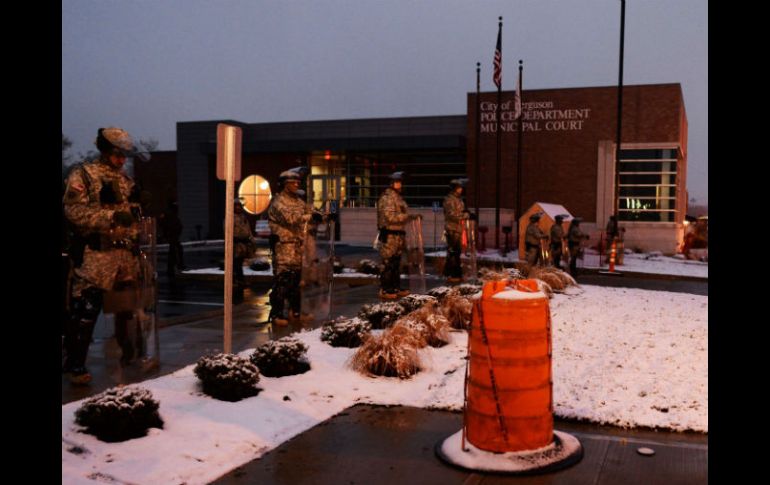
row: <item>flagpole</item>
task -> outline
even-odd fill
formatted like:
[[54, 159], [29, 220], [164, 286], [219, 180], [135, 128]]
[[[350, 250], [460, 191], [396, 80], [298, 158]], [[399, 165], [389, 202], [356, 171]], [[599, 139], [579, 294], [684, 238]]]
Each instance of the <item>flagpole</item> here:
[[[500, 123], [501, 101], [501, 87], [502, 81], [497, 86], [496, 131], [497, 136], [496, 159], [496, 181], [495, 179], [496, 188], [495, 192], [496, 196], [495, 217], [495, 244], [496, 250], [500, 248], [499, 240], [500, 232], [500, 208], [501, 186], [501, 149], [502, 145]], [[498, 39], [501, 39], [502, 25], [502, 15], [499, 18], [499, 32]], [[502, 48], [500, 45], [500, 64], [502, 64]], [[502, 74], [499, 76], [502, 78]]]
[[[515, 214], [515, 221], [518, 221], [522, 214], [522, 173], [523, 175], [522, 158], [523, 130], [523, 108], [518, 114], [518, 121], [517, 126], [518, 130], [517, 137], [517, 174], [516, 178], [517, 182], [517, 188], [516, 192], [517, 196]], [[523, 88], [522, 81], [523, 61], [519, 59], [519, 75], [518, 82], [519, 104], [523, 105]], [[516, 245], [518, 248], [518, 224], [516, 224], [515, 231], [517, 238]]]
[[480, 220], [479, 214], [480, 186], [480, 159], [479, 155], [480, 149], [480, 62], [477, 62], [476, 67], [477, 88], [476, 93], [476, 122], [475, 131], [476, 135], [475, 148], [475, 160], [474, 189], [475, 211], [477, 220], [477, 225]]
[[616, 220], [619, 220], [619, 196], [620, 174], [620, 164], [621, 142], [622, 118], [623, 86], [623, 67], [624, 45], [625, 0], [621, 0], [621, 14], [620, 37], [619, 70], [617, 112], [617, 126], [616, 143], [615, 166], [615, 185], [613, 206], [613, 211]]

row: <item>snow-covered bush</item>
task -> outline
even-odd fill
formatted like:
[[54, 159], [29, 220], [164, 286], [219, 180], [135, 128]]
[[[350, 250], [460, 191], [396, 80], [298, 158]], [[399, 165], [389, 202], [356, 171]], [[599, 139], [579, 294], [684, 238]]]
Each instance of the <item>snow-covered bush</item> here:
[[373, 329], [382, 329], [389, 326], [405, 313], [403, 307], [397, 302], [383, 302], [381, 303], [367, 304], [363, 305], [358, 314], [359, 318], [366, 320], [371, 324]]
[[256, 258], [249, 266], [251, 270], [256, 271], [266, 271], [270, 269], [271, 265], [269, 261], [264, 258]]
[[440, 286], [433, 288], [426, 293], [429, 295], [435, 297], [438, 301], [442, 301], [451, 291], [453, 287], [447, 286]]
[[472, 296], [482, 290], [482, 286], [477, 284], [462, 284], [455, 286], [452, 290], [452, 292], [460, 296]]
[[269, 377], [279, 377], [304, 373], [310, 369], [310, 365], [306, 357], [306, 353], [308, 349], [307, 345], [294, 337], [288, 336], [277, 340], [271, 340], [259, 347], [255, 351], [250, 357], [252, 363], [257, 366], [262, 374]]
[[349, 366], [359, 372], [369, 375], [391, 377], [408, 378], [421, 369], [421, 363], [418, 353], [420, 345], [419, 336], [412, 330], [403, 326], [389, 328], [379, 336], [374, 336], [365, 341], [351, 358]]
[[227, 401], [237, 401], [257, 394], [260, 390], [255, 386], [259, 380], [259, 370], [246, 359], [234, 354], [220, 353], [201, 357], [196, 364], [194, 372], [201, 382], [203, 391], [214, 398]]
[[420, 308], [429, 303], [437, 303], [438, 299], [434, 296], [423, 294], [410, 294], [398, 300], [398, 304], [401, 305], [404, 310], [404, 314], [407, 314]]
[[359, 273], [378, 275], [380, 272], [379, 264], [371, 260], [367, 259], [360, 260], [356, 269]]
[[335, 274], [339, 274], [343, 273], [344, 267], [343, 263], [338, 259], [336, 257], [333, 262], [333, 273]]
[[111, 388], [86, 400], [75, 412], [76, 423], [87, 428], [86, 432], [94, 435], [102, 441], [115, 442], [145, 436], [149, 427], [163, 428], [163, 421], [158, 414], [159, 404], [152, 396], [149, 390], [134, 386]]
[[537, 266], [530, 269], [528, 277], [534, 279], [538, 279], [548, 284], [553, 291], [560, 292], [570, 286], [577, 286], [577, 283], [572, 276], [562, 270], [551, 267], [541, 267]]
[[342, 316], [324, 323], [322, 327], [321, 336], [321, 340], [326, 342], [335, 347], [346, 347], [351, 348], [360, 346], [365, 337], [371, 331], [371, 326], [369, 322], [357, 317], [349, 318]]

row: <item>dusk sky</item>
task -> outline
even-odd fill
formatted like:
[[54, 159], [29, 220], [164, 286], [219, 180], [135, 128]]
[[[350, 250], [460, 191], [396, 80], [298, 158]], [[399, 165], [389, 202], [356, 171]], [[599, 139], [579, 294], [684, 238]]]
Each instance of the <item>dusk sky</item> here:
[[[92, 149], [98, 127], [121, 126], [138, 139], [157, 138], [161, 150], [176, 150], [176, 122], [229, 118], [248, 123], [466, 114], [466, 92], [475, 92], [475, 64], [482, 63], [482, 91], [493, 91], [492, 68], [498, 16], [503, 15], [503, 90], [515, 88], [518, 59], [524, 60], [524, 89], [536, 89], [618, 85], [620, 0], [520, 0], [496, 1], [438, 0], [62, 0], [62, 133], [73, 141], [72, 156]], [[624, 84], [681, 83], [689, 126], [687, 189], [699, 205], [708, 203], [708, 47], [707, 2], [703, 0], [630, 0], [626, 2]]]

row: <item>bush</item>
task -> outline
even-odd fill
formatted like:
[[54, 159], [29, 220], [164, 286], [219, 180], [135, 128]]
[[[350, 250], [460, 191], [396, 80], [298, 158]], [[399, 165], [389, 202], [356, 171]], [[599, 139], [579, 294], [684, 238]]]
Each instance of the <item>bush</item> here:
[[246, 359], [236, 355], [220, 353], [203, 357], [199, 359], [194, 370], [195, 375], [201, 380], [204, 393], [221, 400], [233, 402], [258, 394], [259, 390], [256, 385], [259, 380], [259, 370]]
[[338, 317], [337, 319], [329, 321], [323, 324], [321, 335], [321, 340], [326, 342], [335, 347], [346, 347], [351, 348], [360, 346], [366, 335], [370, 332], [371, 326], [368, 321], [363, 320], [357, 317], [352, 318]]
[[420, 337], [412, 330], [403, 326], [398, 326], [387, 330], [380, 335], [367, 339], [351, 358], [349, 366], [359, 372], [369, 375], [392, 377], [406, 379], [421, 370], [421, 363], [418, 353], [421, 344]]
[[404, 310], [404, 314], [407, 314], [420, 308], [429, 303], [437, 303], [438, 299], [434, 296], [421, 294], [410, 294], [398, 300], [398, 304], [401, 305]]
[[443, 300], [451, 291], [453, 287], [445, 286], [440, 286], [433, 288], [427, 292], [428, 295], [436, 298], [439, 302]]
[[344, 266], [341, 261], [335, 258], [333, 262], [333, 273], [336, 274], [340, 274], [343, 272]]
[[310, 369], [310, 365], [306, 357], [306, 353], [308, 349], [307, 345], [293, 337], [289, 336], [277, 340], [268, 342], [256, 349], [250, 358], [252, 363], [257, 366], [262, 374], [269, 377], [279, 377], [304, 373]]
[[270, 262], [263, 258], [257, 258], [249, 266], [251, 270], [256, 271], [265, 271], [270, 270], [271, 266]]
[[382, 302], [384, 303], [367, 304], [363, 305], [358, 314], [359, 318], [366, 320], [371, 324], [373, 329], [382, 329], [388, 327], [404, 314], [404, 307], [397, 302]]
[[159, 403], [154, 400], [149, 390], [133, 386], [127, 387], [116, 387], [109, 389], [86, 400], [75, 412], [76, 423], [87, 428], [86, 432], [95, 435], [98, 439], [108, 442], [117, 442], [139, 437], [145, 436], [149, 427], [163, 428], [163, 422], [158, 413]]

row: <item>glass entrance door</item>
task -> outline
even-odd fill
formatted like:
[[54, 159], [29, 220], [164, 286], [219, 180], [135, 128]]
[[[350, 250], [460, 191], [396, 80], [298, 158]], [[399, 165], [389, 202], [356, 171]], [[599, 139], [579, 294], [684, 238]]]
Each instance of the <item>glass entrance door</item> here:
[[328, 210], [330, 201], [335, 201], [339, 205], [341, 190], [341, 177], [337, 175], [311, 175], [310, 180], [311, 199], [314, 208], [321, 210], [325, 212]]

